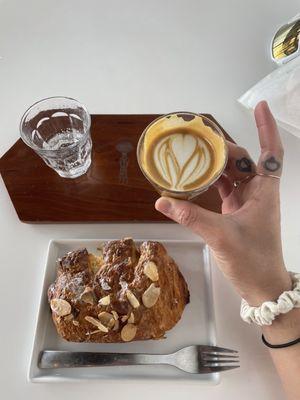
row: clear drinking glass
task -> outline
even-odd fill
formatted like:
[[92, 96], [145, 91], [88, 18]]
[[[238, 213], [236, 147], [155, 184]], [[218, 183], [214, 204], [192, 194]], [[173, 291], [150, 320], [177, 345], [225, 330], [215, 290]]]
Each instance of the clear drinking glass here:
[[51, 97], [42, 100], [32, 105], [24, 114], [20, 123], [20, 132], [22, 140], [40, 156], [48, 166], [55, 170], [61, 177], [68, 178], [75, 178], [86, 173], [91, 163], [91, 154], [92, 144], [90, 134], [90, 129], [91, 119], [86, 107], [74, 99], [65, 97]]

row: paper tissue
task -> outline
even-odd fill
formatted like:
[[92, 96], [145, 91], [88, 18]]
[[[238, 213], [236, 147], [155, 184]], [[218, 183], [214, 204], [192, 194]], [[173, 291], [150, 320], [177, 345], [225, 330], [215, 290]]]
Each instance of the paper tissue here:
[[300, 138], [300, 57], [296, 57], [296, 58], [283, 65], [271, 73], [259, 82], [238, 99], [239, 102], [247, 108], [254, 109], [255, 105], [261, 100], [266, 100], [269, 104], [273, 114], [277, 121], [278, 125], [299, 138]]

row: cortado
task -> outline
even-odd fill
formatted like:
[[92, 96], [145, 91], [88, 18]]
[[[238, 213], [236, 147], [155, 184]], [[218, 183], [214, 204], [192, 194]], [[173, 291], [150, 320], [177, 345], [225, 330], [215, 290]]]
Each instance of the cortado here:
[[213, 121], [206, 117], [198, 114], [183, 112], [178, 112], [159, 117], [148, 126], [143, 133], [138, 144], [137, 155], [140, 167], [145, 176], [157, 189], [161, 194], [184, 198], [191, 198], [206, 190], [209, 186], [219, 178], [225, 167], [227, 160], [227, 147], [225, 139], [221, 131]]

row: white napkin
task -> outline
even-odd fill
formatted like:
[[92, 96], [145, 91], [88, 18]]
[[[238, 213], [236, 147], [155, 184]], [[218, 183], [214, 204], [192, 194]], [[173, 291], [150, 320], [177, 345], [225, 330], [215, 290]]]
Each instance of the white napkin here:
[[264, 100], [268, 101], [273, 114], [277, 121], [278, 125], [299, 138], [300, 138], [300, 58], [299, 56], [276, 69], [241, 96], [238, 100], [242, 105], [249, 109], [254, 109], [255, 106], [259, 101]]

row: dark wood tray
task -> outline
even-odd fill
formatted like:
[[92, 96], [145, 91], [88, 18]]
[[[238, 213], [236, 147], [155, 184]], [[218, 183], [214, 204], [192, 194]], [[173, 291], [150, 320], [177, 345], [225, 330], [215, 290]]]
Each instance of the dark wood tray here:
[[[92, 115], [91, 133], [93, 142], [92, 164], [87, 174], [75, 179], [65, 179], [60, 177], [51, 169], [29, 148], [19, 139], [0, 160], [0, 171], [20, 221], [31, 223], [110, 222], [158, 222], [168, 220], [154, 209], [154, 204], [159, 195], [147, 181], [140, 171], [136, 158], [136, 144], [143, 130], [158, 115]], [[205, 208], [219, 212], [221, 203], [216, 190], [211, 188], [193, 201]], [[218, 124], [228, 139], [232, 140], [224, 130], [211, 115], [205, 114]]]

